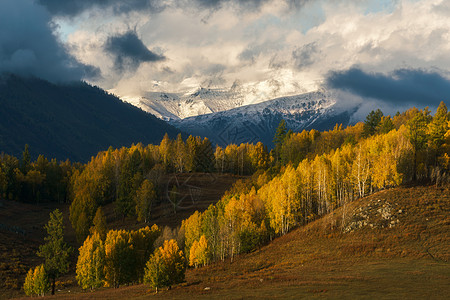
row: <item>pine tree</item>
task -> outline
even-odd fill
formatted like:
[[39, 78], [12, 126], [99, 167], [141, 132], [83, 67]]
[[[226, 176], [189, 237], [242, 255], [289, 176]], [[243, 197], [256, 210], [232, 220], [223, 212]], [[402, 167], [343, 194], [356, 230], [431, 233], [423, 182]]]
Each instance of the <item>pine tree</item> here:
[[287, 134], [286, 121], [282, 119], [279, 124], [276, 131], [273, 141], [273, 142], [275, 146], [275, 158], [278, 162], [280, 158], [282, 145], [286, 138]]
[[368, 114], [364, 123], [363, 130], [363, 136], [368, 137], [375, 134], [377, 132], [377, 128], [379, 125], [382, 119], [383, 115], [382, 111], [379, 109], [375, 110], [377, 111], [372, 111]]
[[376, 132], [383, 134], [389, 133], [389, 132], [395, 128], [391, 118], [390, 116], [385, 116], [387, 117], [382, 116], [380, 121], [376, 129]]
[[449, 118], [448, 117], [448, 111], [446, 106], [444, 102], [441, 102], [438, 108], [436, 113], [433, 118], [428, 127], [429, 139], [432, 146], [437, 149], [445, 142], [445, 135], [449, 128], [448, 125]]
[[415, 181], [417, 178], [418, 152], [424, 149], [427, 139], [427, 111], [421, 111], [415, 110], [413, 113], [413, 117], [407, 122], [408, 136], [413, 149], [413, 180]]
[[52, 295], [54, 295], [56, 278], [68, 271], [69, 263], [69, 256], [72, 250], [64, 241], [64, 229], [62, 213], [57, 209], [50, 213], [50, 219], [48, 223], [45, 227], [48, 235], [44, 239], [46, 243], [40, 246], [37, 255], [45, 259], [44, 266], [45, 270], [51, 281], [52, 291]]
[[25, 175], [28, 171], [30, 167], [31, 161], [30, 153], [29, 152], [29, 147], [27, 143], [22, 154], [21, 167], [21, 172]]

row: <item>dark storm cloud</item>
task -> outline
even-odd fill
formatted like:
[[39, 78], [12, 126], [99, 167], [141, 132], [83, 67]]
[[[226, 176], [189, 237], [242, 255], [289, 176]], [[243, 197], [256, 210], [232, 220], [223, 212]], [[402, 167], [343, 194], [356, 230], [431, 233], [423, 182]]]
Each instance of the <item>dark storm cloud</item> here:
[[418, 69], [402, 69], [396, 70], [388, 74], [376, 73], [368, 73], [356, 68], [352, 68], [346, 71], [331, 72], [328, 76], [326, 82], [328, 86], [337, 89], [345, 90], [363, 97], [367, 97], [379, 99], [394, 104], [411, 104], [425, 106], [430, 106], [437, 105], [442, 101], [450, 98], [450, 81], [439, 73]]
[[294, 60], [295, 64], [296, 67], [301, 70], [302, 69], [311, 65], [314, 63], [314, 57], [317, 52], [318, 52], [318, 48], [316, 43], [310, 43], [296, 49], [292, 52], [292, 56]]
[[[115, 14], [127, 13], [135, 11], [143, 11], [160, 12], [170, 5], [176, 7], [194, 7], [204, 9], [210, 9], [214, 10], [219, 9], [225, 4], [237, 5], [241, 8], [247, 8], [251, 9], [260, 7], [263, 4], [272, 0], [174, 0], [171, 4], [167, 1], [157, 0], [76, 0], [37, 0], [38, 3], [46, 7], [51, 14], [67, 17], [73, 17], [87, 10], [94, 8], [112, 8]], [[295, 2], [297, 0], [288, 0], [291, 2]]]
[[141, 63], [146, 62], [157, 62], [165, 59], [165, 57], [154, 53], [147, 48], [137, 35], [136, 31], [129, 31], [123, 34], [109, 37], [105, 45], [105, 50], [115, 57], [115, 66], [117, 70], [122, 71], [126, 69], [134, 70], [138, 68]]
[[71, 56], [53, 34], [53, 29], [51, 23], [51, 17], [45, 9], [29, 0], [0, 0], [0, 73], [11, 73], [23, 76], [33, 76], [55, 82], [78, 80], [85, 78], [91, 78], [99, 75], [99, 71], [93, 67], [84, 65], [78, 62]]
[[[221, 8], [223, 5], [228, 4], [235, 5], [241, 8], [256, 9], [268, 2], [277, 1], [282, 2], [283, 0], [181, 0], [178, 2], [183, 2], [189, 5], [196, 4], [202, 8], [217, 9]], [[302, 7], [308, 2], [313, 0], [285, 0], [289, 4], [291, 8], [297, 9]]]
[[99, 8], [112, 8], [115, 14], [126, 13], [134, 11], [140, 11], [144, 10], [157, 12], [163, 10], [165, 6], [164, 1], [156, 0], [80, 0], [37, 0], [39, 4], [45, 6], [49, 12], [55, 15], [71, 17], [75, 16], [85, 11], [96, 7]]

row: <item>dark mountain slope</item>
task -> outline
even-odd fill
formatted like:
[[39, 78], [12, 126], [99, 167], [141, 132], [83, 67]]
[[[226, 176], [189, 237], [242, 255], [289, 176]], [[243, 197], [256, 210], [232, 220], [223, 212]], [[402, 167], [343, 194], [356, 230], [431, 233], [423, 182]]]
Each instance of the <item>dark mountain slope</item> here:
[[166, 131], [173, 138], [179, 131], [161, 120], [127, 103], [97, 87], [80, 82], [70, 84], [56, 85], [40, 79], [25, 79], [10, 75], [0, 78], [0, 151], [19, 156], [25, 144], [29, 144], [31, 155], [41, 154], [63, 160], [67, 158], [78, 161], [85, 161], [98, 152], [111, 146], [115, 147], [128, 146], [134, 143], [159, 143]]

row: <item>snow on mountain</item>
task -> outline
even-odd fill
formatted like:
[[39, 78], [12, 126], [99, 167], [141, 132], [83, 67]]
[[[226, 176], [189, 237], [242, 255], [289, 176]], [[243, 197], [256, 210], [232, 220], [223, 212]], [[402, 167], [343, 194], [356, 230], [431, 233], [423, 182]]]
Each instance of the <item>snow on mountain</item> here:
[[242, 106], [245, 100], [242, 93], [239, 93], [232, 89], [229, 90], [200, 88], [194, 92], [185, 94], [179, 93], [171, 93], [149, 92], [143, 97], [137, 98], [124, 98], [124, 100], [162, 119], [169, 120], [183, 119], [189, 117], [207, 114], [216, 112], [223, 111]]
[[287, 127], [295, 132], [311, 129], [326, 130], [332, 128], [337, 123], [345, 125], [349, 125], [352, 115], [357, 111], [358, 106], [342, 108], [336, 105], [337, 99], [330, 93], [319, 91], [293, 96], [279, 98], [255, 104], [243, 106], [227, 110], [180, 119], [173, 119], [169, 122], [176, 127], [192, 135], [206, 136], [214, 143], [224, 146], [231, 143], [249, 142], [254, 143], [260, 141], [271, 147], [274, 134], [279, 123], [282, 119], [286, 120]]

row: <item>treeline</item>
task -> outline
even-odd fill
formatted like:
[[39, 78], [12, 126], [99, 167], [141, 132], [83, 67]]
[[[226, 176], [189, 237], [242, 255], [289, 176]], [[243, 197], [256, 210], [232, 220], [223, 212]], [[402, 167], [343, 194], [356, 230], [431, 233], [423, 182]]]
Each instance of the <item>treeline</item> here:
[[[101, 223], [97, 223], [92, 229], [91, 233], [80, 248], [76, 266], [76, 278], [80, 286], [84, 289], [93, 289], [104, 286], [117, 288], [121, 285], [146, 282], [156, 289], [183, 281], [186, 268], [186, 262], [183, 252], [179, 250], [176, 240], [165, 240], [160, 248], [154, 247], [161, 233], [159, 228], [154, 224], [151, 228], [147, 226], [138, 230], [111, 230], [106, 233], [106, 229]], [[50, 214], [50, 219], [45, 228], [48, 234], [45, 238], [45, 244], [41, 245], [37, 254], [44, 259], [44, 263], [28, 271], [23, 288], [26, 294], [42, 296], [51, 289], [55, 295], [56, 279], [69, 271], [69, 256], [72, 250], [64, 241], [64, 232], [63, 218], [58, 209]]]
[[[186, 265], [198, 267], [216, 260], [232, 259], [237, 254], [251, 251], [278, 236], [284, 235], [295, 227], [309, 222], [339, 207], [344, 207], [342, 216], [335, 222], [337, 227], [345, 224], [345, 205], [351, 201], [378, 190], [417, 180], [422, 180], [438, 184], [449, 180], [450, 164], [450, 117], [446, 105], [441, 103], [435, 115], [431, 116], [429, 109], [419, 110], [414, 108], [393, 117], [383, 115], [379, 110], [371, 112], [364, 122], [345, 128], [338, 126], [324, 133], [313, 130], [296, 133], [287, 130], [284, 122], [281, 123], [274, 138], [275, 147], [269, 154], [261, 143], [253, 144], [230, 145], [224, 149], [218, 147], [214, 149], [207, 139], [189, 137], [185, 142], [180, 136], [174, 141], [165, 136], [160, 145], [134, 145], [130, 148], [112, 149], [100, 153], [87, 164], [70, 168], [68, 188], [71, 201], [70, 218], [79, 240], [84, 242], [79, 251], [77, 267], [77, 280], [84, 289], [92, 289], [105, 284], [114, 287], [124, 284], [147, 282], [156, 288], [183, 281]], [[101, 209], [103, 204], [114, 202], [122, 217], [134, 215], [141, 221], [148, 223], [151, 219], [151, 207], [158, 195], [158, 185], [164, 172], [200, 172], [231, 172], [237, 174], [254, 174], [247, 180], [238, 180], [220, 200], [203, 212], [196, 212], [183, 222], [180, 228], [173, 231], [146, 227], [136, 231], [106, 230], [106, 221]], [[37, 269], [28, 275], [39, 282], [41, 271]]]
[[113, 149], [100, 153], [81, 169], [75, 170], [70, 179], [71, 194], [70, 219], [79, 241], [83, 241], [89, 233], [97, 208], [108, 203], [115, 203], [116, 211], [122, 218], [129, 216], [136, 217], [138, 221], [149, 222], [151, 213], [151, 209], [158, 199], [162, 202], [164, 183], [161, 179], [164, 174], [175, 172], [225, 172], [237, 174], [250, 174], [259, 169], [267, 168], [270, 163], [270, 157], [265, 147], [261, 143], [255, 144], [228, 145], [225, 149], [218, 147], [214, 150], [212, 145], [208, 139], [190, 136], [184, 141], [179, 134], [176, 140], [172, 140], [166, 135], [159, 145], [149, 145], [144, 147], [142, 144], [134, 145], [129, 148]]
[[2, 153], [0, 156], [0, 199], [5, 199], [17, 201], [36, 203], [45, 202], [55, 202], [64, 203], [69, 201], [70, 179], [74, 170], [82, 168], [82, 165], [78, 163], [73, 164], [68, 160], [64, 162], [57, 162], [56, 159], [49, 160], [42, 155], [32, 162], [29, 152], [28, 145], [26, 145], [21, 159]]
[[281, 124], [275, 138], [276, 146], [274, 156], [282, 162], [278, 172], [271, 170], [255, 173], [251, 180], [237, 183], [216, 205], [211, 205], [204, 213], [196, 212], [183, 222], [181, 230], [185, 232], [185, 252], [191, 265], [197, 266], [216, 260], [234, 256], [239, 253], [251, 251], [274, 237], [286, 234], [293, 228], [328, 213], [337, 207], [344, 206], [339, 226], [345, 223], [345, 205], [357, 197], [362, 197], [377, 190], [395, 186], [414, 180], [431, 180], [437, 184], [448, 179], [450, 168], [450, 127], [449, 116], [446, 105], [442, 102], [433, 118], [428, 110], [411, 109], [394, 117], [384, 117], [380, 110], [369, 114], [365, 123], [343, 129], [339, 126], [331, 131], [320, 134], [313, 130], [308, 132], [296, 133], [287, 132]]

